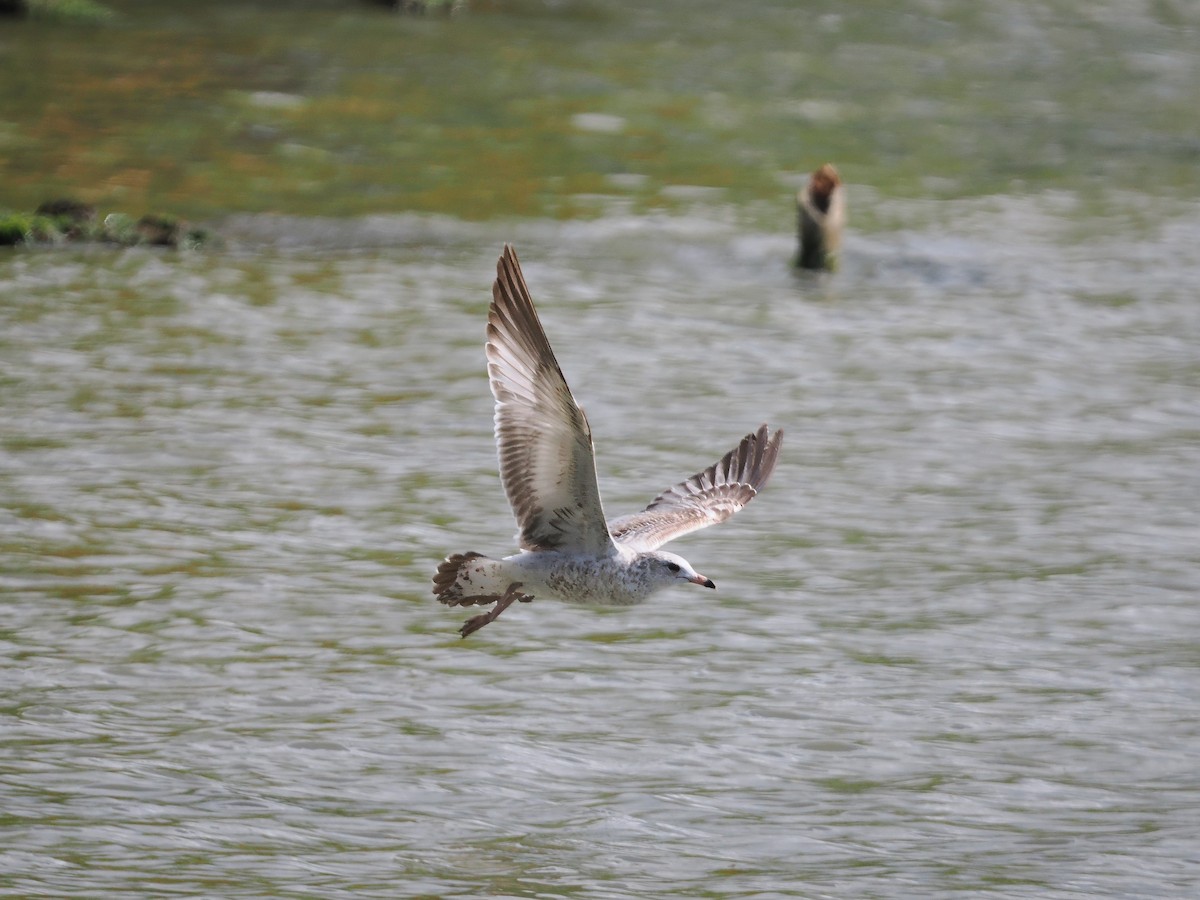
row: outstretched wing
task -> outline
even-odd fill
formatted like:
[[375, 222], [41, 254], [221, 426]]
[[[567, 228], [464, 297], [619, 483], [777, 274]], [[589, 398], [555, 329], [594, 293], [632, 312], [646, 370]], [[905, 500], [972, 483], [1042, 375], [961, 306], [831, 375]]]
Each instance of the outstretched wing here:
[[733, 449], [712, 466], [661, 493], [643, 511], [612, 520], [608, 525], [612, 538], [622, 545], [639, 552], [653, 550], [682, 535], [726, 520], [749, 503], [766, 484], [776, 464], [782, 441], [782, 429], [769, 436], [768, 427], [764, 424], [756, 432], [749, 434]]
[[573, 398], [539, 320], [514, 250], [507, 243], [498, 261], [487, 330], [486, 352], [491, 389], [496, 401], [495, 428], [501, 480], [518, 523], [520, 547], [529, 551], [548, 550], [609, 554], [616, 549], [608, 533], [598, 488], [591, 431], [583, 411]]

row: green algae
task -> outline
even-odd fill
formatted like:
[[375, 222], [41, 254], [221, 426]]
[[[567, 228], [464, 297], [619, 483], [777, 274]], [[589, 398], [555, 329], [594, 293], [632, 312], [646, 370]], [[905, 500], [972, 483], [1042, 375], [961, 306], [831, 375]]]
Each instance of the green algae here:
[[[10, 74], [0, 84], [0, 174], [10, 208], [33, 208], [46, 197], [69, 193], [105, 209], [165, 209], [193, 219], [235, 211], [344, 216], [405, 211], [440, 213], [474, 221], [511, 216], [590, 217], [619, 204], [630, 211], [673, 210], [701, 201], [791, 219], [790, 198], [815, 166], [832, 160], [850, 185], [868, 185], [885, 196], [946, 198], [1039, 190], [1071, 190], [1087, 198], [1123, 188], [1194, 197], [1200, 130], [1192, 113], [1195, 83], [1186, 36], [1179, 30], [1058, 14], [1053, 3], [1024, 22], [972, 7], [895, 9], [893, 4], [818, 5], [804, 13], [763, 0], [736, 13], [716, 2], [654, 4], [478, 2], [454, 17], [398, 15], [381, 5], [311, 0], [288, 6], [223, 0], [194, 7], [116, 0], [99, 41], [93, 31], [28, 20], [4, 44]], [[850, 199], [854, 227], [874, 228], [874, 212]]]

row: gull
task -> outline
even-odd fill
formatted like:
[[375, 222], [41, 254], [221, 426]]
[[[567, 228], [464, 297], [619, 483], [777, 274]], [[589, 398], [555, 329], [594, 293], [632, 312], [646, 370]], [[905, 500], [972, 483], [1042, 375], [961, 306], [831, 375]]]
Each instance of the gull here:
[[782, 441], [782, 430], [770, 434], [765, 423], [710, 467], [663, 491], [644, 510], [606, 521], [598, 487], [593, 442], [585, 414], [571, 393], [535, 309], [513, 246], [505, 244], [498, 263], [487, 327], [486, 352], [490, 385], [496, 403], [494, 422], [501, 481], [517, 521], [520, 552], [497, 560], [475, 552], [451, 555], [441, 563], [433, 580], [433, 593], [448, 606], [495, 605], [489, 612], [470, 618], [459, 630], [463, 638], [493, 621], [514, 602], [549, 596], [571, 603], [614, 606], [638, 604], [659, 589], [683, 582], [715, 589], [713, 580], [696, 572], [683, 557], [657, 549], [677, 537], [726, 520], [750, 502], [766, 484], [776, 464]]

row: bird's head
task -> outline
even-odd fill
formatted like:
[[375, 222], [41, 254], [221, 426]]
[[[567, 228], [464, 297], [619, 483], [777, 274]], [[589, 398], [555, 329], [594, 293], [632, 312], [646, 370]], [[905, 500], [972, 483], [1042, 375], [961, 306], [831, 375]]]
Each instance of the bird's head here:
[[696, 572], [686, 560], [675, 554], [659, 551], [652, 551], [641, 555], [642, 566], [649, 576], [654, 582], [663, 586], [679, 581], [688, 582], [715, 589], [716, 585], [712, 580]]

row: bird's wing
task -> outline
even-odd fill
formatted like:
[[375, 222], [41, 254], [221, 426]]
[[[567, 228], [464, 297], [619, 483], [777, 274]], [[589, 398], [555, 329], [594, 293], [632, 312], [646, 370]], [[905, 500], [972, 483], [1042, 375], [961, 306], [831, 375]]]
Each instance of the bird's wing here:
[[608, 555], [617, 550], [608, 533], [598, 488], [591, 431], [583, 411], [574, 400], [536, 313], [515, 252], [507, 243], [498, 261], [487, 330], [486, 352], [491, 389], [496, 401], [495, 428], [501, 480], [517, 520], [519, 545], [527, 551], [554, 550]]
[[643, 511], [609, 521], [609, 531], [613, 539], [623, 546], [639, 552], [653, 550], [682, 535], [726, 520], [749, 503], [766, 484], [776, 464], [782, 441], [782, 429], [770, 436], [765, 423], [756, 432], [749, 434], [733, 449], [712, 466], [661, 493]]

